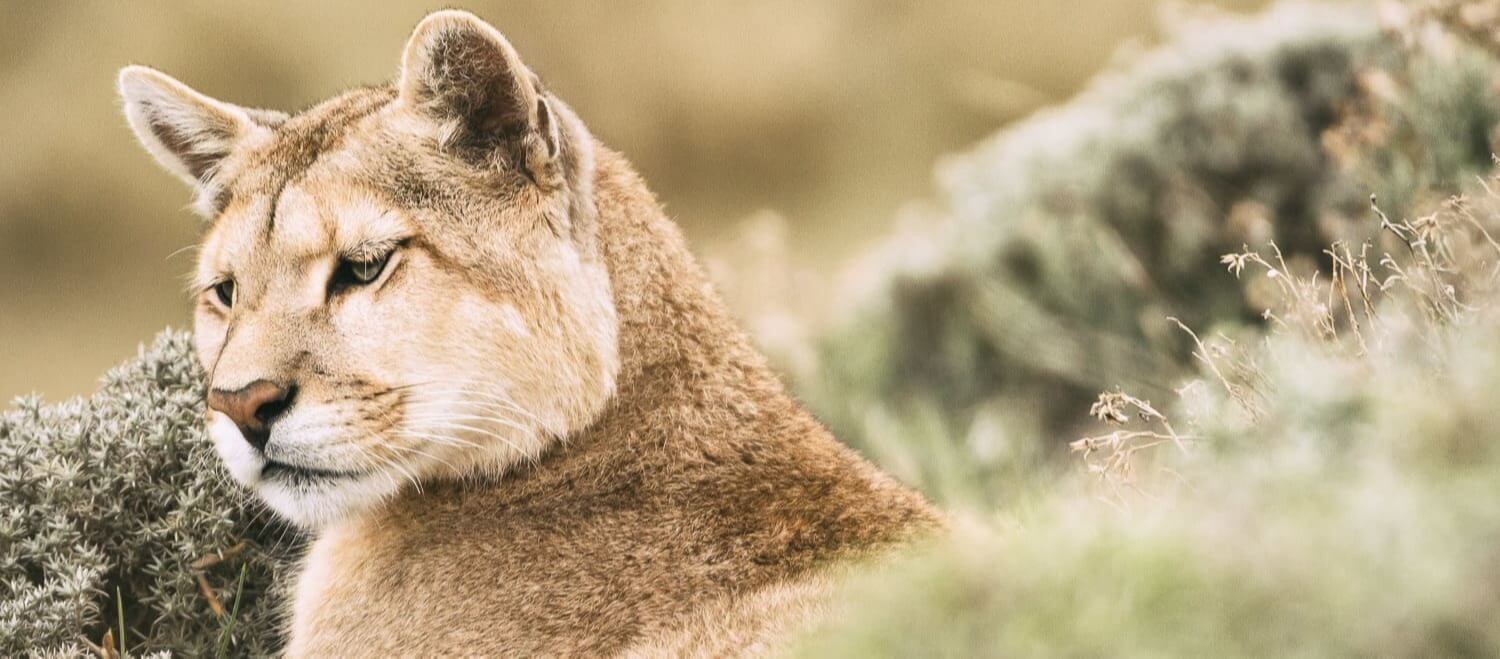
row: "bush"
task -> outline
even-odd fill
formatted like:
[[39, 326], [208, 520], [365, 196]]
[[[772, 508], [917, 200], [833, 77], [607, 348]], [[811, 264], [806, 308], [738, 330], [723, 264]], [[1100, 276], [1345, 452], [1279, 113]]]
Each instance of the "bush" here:
[[[1259, 324], [1257, 302], [1231, 279], [1213, 275], [1220, 254], [1274, 240], [1296, 268], [1315, 267], [1329, 241], [1369, 239], [1379, 229], [1368, 209], [1368, 194], [1378, 189], [1387, 208], [1398, 215], [1433, 197], [1446, 197], [1473, 174], [1489, 170], [1491, 130], [1500, 116], [1492, 59], [1482, 51], [1449, 39], [1440, 53], [1379, 31], [1368, 11], [1288, 5], [1248, 22], [1189, 21], [1176, 42], [1101, 80], [1075, 101], [1020, 124], [941, 168], [942, 192], [920, 236], [902, 235], [879, 253], [870, 294], [849, 321], [817, 340], [817, 366], [798, 378], [798, 390], [838, 434], [942, 500], [987, 500], [1020, 495], [1017, 486], [1075, 429], [1095, 392], [1117, 386], [1160, 397], [1190, 371], [1192, 344], [1165, 319], [1173, 316], [1194, 327]], [[969, 487], [954, 484], [954, 465]]]
[[[274, 526], [269, 517], [226, 477], [204, 433], [201, 375], [187, 333], [166, 332], [133, 360], [110, 372], [92, 398], [45, 406], [36, 398], [20, 399], [0, 420], [0, 655], [84, 655], [107, 636], [133, 655], [172, 649], [190, 656], [212, 656], [232, 633], [234, 654], [270, 654], [278, 647], [278, 624], [272, 585], [294, 540], [291, 530]], [[231, 626], [229, 615], [237, 606], [239, 615]]]
[[1500, 400], [1500, 274], [1500, 201], [1488, 186], [1472, 200], [1457, 200], [1409, 222], [1383, 220], [1383, 243], [1332, 246], [1337, 257], [1319, 278], [1293, 274], [1272, 251], [1228, 254], [1224, 263], [1247, 280], [1273, 287], [1268, 339], [1234, 343], [1224, 337], [1194, 341], [1199, 373], [1166, 410], [1118, 391], [1102, 396], [1094, 412], [1121, 427], [1074, 443], [1090, 467], [1044, 487], [1027, 505], [967, 520], [958, 533], [893, 566], [868, 571], [841, 600], [848, 606], [832, 625], [805, 639], [807, 656], [1308, 656], [1492, 656], [1500, 652], [1500, 568], [1493, 549], [1500, 530], [1500, 438], [1493, 401]]

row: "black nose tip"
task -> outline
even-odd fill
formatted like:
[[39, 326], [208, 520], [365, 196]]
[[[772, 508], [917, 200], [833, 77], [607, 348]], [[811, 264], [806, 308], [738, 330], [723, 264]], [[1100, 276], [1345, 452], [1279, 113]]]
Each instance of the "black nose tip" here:
[[268, 427], [254, 427], [240, 426], [242, 435], [248, 443], [258, 451], [263, 452], [269, 441], [270, 432]]
[[281, 384], [262, 379], [257, 380], [238, 390], [213, 389], [208, 393], [207, 402], [209, 407], [226, 415], [237, 425], [248, 442], [258, 450], [263, 450], [268, 442], [272, 424], [291, 407], [297, 390], [295, 384]]

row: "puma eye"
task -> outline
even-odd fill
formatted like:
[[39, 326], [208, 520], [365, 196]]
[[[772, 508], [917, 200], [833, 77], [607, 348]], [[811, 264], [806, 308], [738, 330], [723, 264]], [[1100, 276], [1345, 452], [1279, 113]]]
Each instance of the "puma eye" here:
[[346, 258], [341, 260], [330, 282], [330, 289], [335, 291], [340, 289], [366, 285], [375, 281], [380, 277], [390, 260], [392, 253], [386, 253], [371, 259], [354, 259]]
[[212, 289], [217, 300], [224, 308], [232, 308], [236, 289], [234, 280], [230, 279], [226, 279], [214, 285]]

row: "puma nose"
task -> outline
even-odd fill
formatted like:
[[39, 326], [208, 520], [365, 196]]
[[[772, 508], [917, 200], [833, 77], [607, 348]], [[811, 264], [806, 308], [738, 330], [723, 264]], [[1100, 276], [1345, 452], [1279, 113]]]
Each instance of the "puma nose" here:
[[236, 391], [211, 389], [207, 397], [207, 403], [210, 408], [226, 415], [238, 426], [248, 443], [257, 449], [263, 451], [269, 439], [271, 424], [291, 406], [296, 392], [296, 385], [283, 385], [261, 378]]

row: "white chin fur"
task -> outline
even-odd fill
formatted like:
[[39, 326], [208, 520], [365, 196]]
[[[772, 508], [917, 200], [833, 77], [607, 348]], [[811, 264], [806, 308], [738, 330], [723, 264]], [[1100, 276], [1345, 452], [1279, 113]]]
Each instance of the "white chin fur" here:
[[289, 521], [305, 528], [316, 529], [348, 518], [372, 507], [396, 492], [398, 481], [381, 474], [369, 474], [363, 476], [294, 481], [286, 478], [262, 478], [266, 462], [260, 453], [251, 447], [235, 424], [223, 413], [213, 412], [207, 429], [217, 452], [230, 475], [241, 484], [253, 490], [275, 512]]
[[398, 482], [377, 473], [361, 476], [292, 483], [282, 479], [263, 479], [255, 489], [259, 497], [280, 516], [299, 526], [310, 529], [322, 528], [357, 515], [373, 507], [397, 492]]

